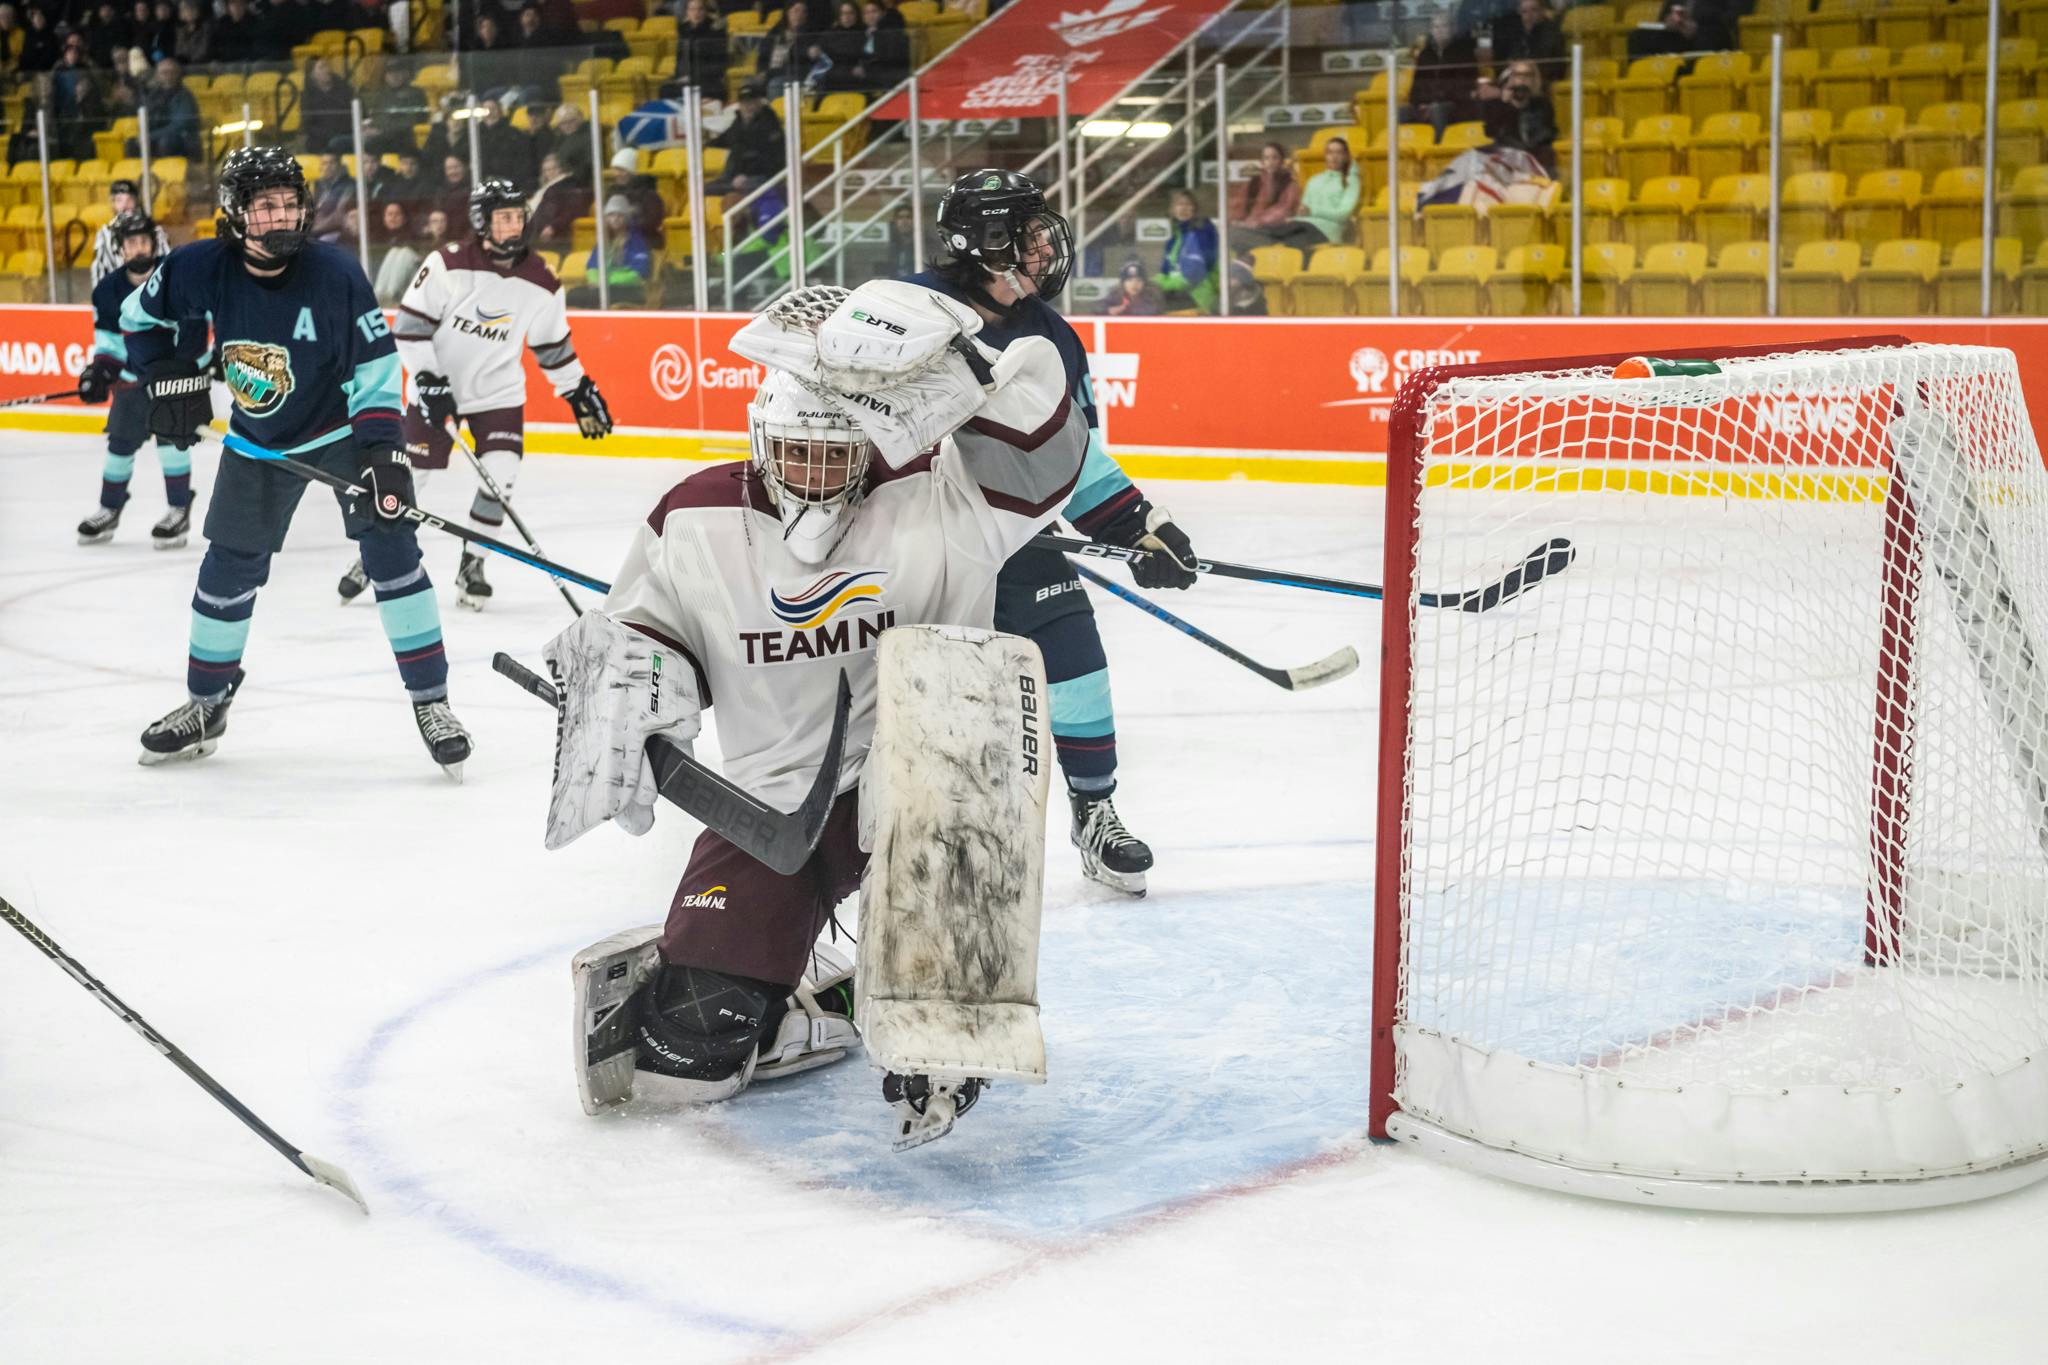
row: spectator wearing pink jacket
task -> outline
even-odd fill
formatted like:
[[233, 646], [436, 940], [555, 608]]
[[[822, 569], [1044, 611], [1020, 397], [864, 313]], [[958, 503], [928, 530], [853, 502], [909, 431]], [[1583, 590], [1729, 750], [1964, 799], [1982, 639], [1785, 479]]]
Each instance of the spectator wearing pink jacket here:
[[1233, 188], [1229, 213], [1232, 251], [1241, 253], [1277, 241], [1299, 212], [1300, 192], [1287, 152], [1279, 143], [1269, 142], [1261, 147], [1258, 170], [1247, 180]]

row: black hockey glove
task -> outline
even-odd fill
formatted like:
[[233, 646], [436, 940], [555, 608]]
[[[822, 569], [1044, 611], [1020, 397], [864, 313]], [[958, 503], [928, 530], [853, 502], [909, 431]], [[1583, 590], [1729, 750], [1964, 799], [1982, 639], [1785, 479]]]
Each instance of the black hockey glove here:
[[369, 506], [363, 506], [361, 497], [352, 495], [348, 509], [349, 516], [366, 523], [372, 517], [384, 521], [397, 521], [414, 499], [412, 472], [405, 454], [394, 445], [372, 446], [363, 452], [358, 481], [369, 493]]
[[1171, 519], [1171, 514], [1157, 505], [1148, 512], [1144, 533], [1132, 547], [1152, 552], [1145, 559], [1132, 563], [1133, 578], [1139, 586], [1152, 589], [1185, 589], [1194, 585], [1198, 577], [1195, 567], [1197, 560], [1188, 537]]
[[445, 376], [432, 372], [420, 372], [414, 377], [418, 411], [428, 427], [440, 428], [458, 417], [457, 410], [450, 382]]
[[585, 375], [577, 387], [564, 397], [575, 416], [581, 433], [585, 439], [600, 439], [613, 429], [613, 422], [602, 396], [589, 376]]
[[113, 386], [118, 379], [122, 368], [120, 362], [105, 354], [96, 354], [78, 377], [78, 397], [87, 404], [98, 404], [106, 401], [110, 396]]
[[143, 381], [149, 401], [148, 427], [152, 436], [179, 449], [187, 449], [198, 442], [197, 430], [211, 422], [212, 412], [208, 381], [191, 359], [172, 357], [152, 363], [144, 372]]

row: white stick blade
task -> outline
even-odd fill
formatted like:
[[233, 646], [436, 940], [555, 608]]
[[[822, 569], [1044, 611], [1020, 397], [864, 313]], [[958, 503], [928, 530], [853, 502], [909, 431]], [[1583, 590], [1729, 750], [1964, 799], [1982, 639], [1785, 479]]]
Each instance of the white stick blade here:
[[370, 1211], [365, 1199], [350, 1176], [339, 1167], [310, 1154], [301, 1152], [299, 1156], [307, 1171], [317, 1183], [336, 1189], [355, 1203], [367, 1217]]
[[1355, 647], [1347, 646], [1324, 659], [1312, 664], [1288, 670], [1289, 683], [1292, 690], [1301, 690], [1318, 686], [1340, 679], [1356, 671], [1361, 661]]

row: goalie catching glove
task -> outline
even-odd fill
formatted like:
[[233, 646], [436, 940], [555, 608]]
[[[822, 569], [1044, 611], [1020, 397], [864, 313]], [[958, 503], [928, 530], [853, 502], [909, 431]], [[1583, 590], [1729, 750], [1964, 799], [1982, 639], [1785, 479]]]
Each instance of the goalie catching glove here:
[[649, 738], [661, 734], [687, 754], [701, 727], [701, 702], [694, 668], [686, 656], [594, 610], [580, 617], [546, 646], [545, 656], [555, 682], [559, 706], [556, 754], [545, 847], [558, 850], [605, 820], [614, 820], [632, 835], [644, 835], [652, 827], [659, 786], [644, 749]]

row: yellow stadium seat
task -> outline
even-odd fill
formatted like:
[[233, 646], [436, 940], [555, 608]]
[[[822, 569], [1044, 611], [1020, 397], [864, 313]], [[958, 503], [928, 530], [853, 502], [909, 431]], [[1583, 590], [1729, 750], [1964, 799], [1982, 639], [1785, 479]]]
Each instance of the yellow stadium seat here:
[[1755, 54], [1769, 54], [1773, 35], [1783, 33], [1788, 47], [1795, 47], [1798, 34], [1796, 19], [1802, 16], [1809, 6], [1801, 0], [1758, 0], [1752, 12], [1744, 15], [1738, 19], [1738, 40], [1741, 50]]
[[1337, 316], [1349, 313], [1352, 284], [1364, 271], [1365, 256], [1360, 247], [1325, 245], [1316, 248], [1308, 264], [1294, 278], [1289, 292], [1291, 301], [1290, 314], [1298, 316]]
[[1488, 277], [1485, 288], [1488, 313], [1494, 316], [1546, 316], [1555, 312], [1557, 284], [1568, 268], [1565, 248], [1552, 244], [1533, 244], [1514, 248], [1508, 252], [1499, 269]]
[[2000, 220], [1999, 235], [2014, 235], [2022, 242], [2022, 251], [2031, 257], [2048, 237], [2048, 166], [2038, 165], [2021, 169], [2010, 187], [2000, 199]]
[[[1981, 287], [1984, 250], [1983, 238], [1979, 237], [1957, 243], [1947, 262], [1935, 275], [1933, 313], [1944, 316], [1980, 316], [1982, 307]], [[2009, 313], [2016, 303], [2017, 282], [2023, 257], [2020, 243], [2017, 238], [1999, 237], [1994, 241], [1992, 309], [1994, 314]]]
[[1432, 204], [1422, 208], [1422, 244], [1434, 257], [1454, 248], [1478, 244], [1479, 222], [1477, 211], [1473, 206]]
[[1691, 73], [1679, 78], [1677, 111], [1697, 124], [1712, 116], [1733, 110], [1739, 107], [1742, 87], [1750, 75], [1752, 63], [1748, 54], [1737, 51], [1706, 54], [1697, 60]]
[[1929, 296], [1941, 259], [1940, 244], [1928, 239], [1893, 239], [1877, 242], [1868, 264], [1855, 279], [1855, 311], [1862, 316], [1895, 317], [1915, 317], [1927, 312]]
[[[1424, 156], [1435, 143], [1434, 130], [1428, 124], [1404, 123], [1397, 126], [1392, 140], [1396, 149], [1399, 173], [1404, 180], [1420, 180]], [[1365, 155], [1360, 161], [1363, 185], [1376, 193], [1388, 184], [1387, 161], [1389, 139], [1383, 129], [1369, 145]]]
[[1874, 105], [1853, 109], [1843, 116], [1828, 144], [1828, 168], [1854, 180], [1867, 172], [1885, 168], [1892, 164], [1893, 149], [1905, 128], [1905, 110], [1898, 105]]
[[[1783, 108], [1787, 110], [1809, 106], [1812, 82], [1821, 71], [1821, 53], [1812, 47], [1787, 47], [1784, 53]], [[1750, 76], [1743, 86], [1743, 108], [1766, 118], [1770, 110], [1771, 72], [1767, 44], [1762, 56], [1757, 56]]]
[[1476, 121], [1453, 123], [1446, 128], [1439, 143], [1427, 149], [1424, 155], [1423, 173], [1425, 178], [1433, 178], [1441, 174], [1454, 159], [1468, 151], [1486, 145], [1489, 141], [1484, 124]]
[[1782, 313], [1792, 316], [1842, 316], [1850, 312], [1851, 286], [1859, 271], [1861, 250], [1857, 242], [1838, 239], [1827, 239], [1802, 243], [1794, 254], [1792, 266], [1781, 274], [1779, 300]]
[[1708, 251], [1701, 243], [1666, 241], [1651, 246], [1643, 256], [1639, 268], [1632, 274], [1627, 291], [1629, 313], [1641, 316], [1684, 317], [1694, 310], [1694, 290], [1708, 268]]
[[1485, 219], [1487, 239], [1497, 252], [1505, 253], [1519, 246], [1543, 242], [1549, 240], [1549, 212], [1542, 204], [1498, 204], [1489, 209]]
[[725, 16], [726, 27], [729, 36], [763, 36], [781, 19], [781, 10], [774, 10], [762, 15], [752, 10], [735, 10]]
[[1689, 175], [1669, 175], [1645, 181], [1622, 214], [1622, 236], [1640, 255], [1656, 243], [1676, 240], [1700, 200], [1700, 182]]
[[1421, 248], [1421, 234], [1418, 218], [1414, 211], [1418, 185], [1411, 183], [1401, 188], [1398, 197], [1398, 211], [1392, 206], [1388, 190], [1383, 187], [1375, 193], [1370, 207], [1361, 202], [1359, 228], [1360, 240], [1378, 245], [1387, 241], [1388, 222], [1391, 217], [1402, 247]]
[[2048, 131], [2048, 102], [2039, 98], [2001, 101], [1998, 109], [1995, 156], [2001, 176], [2025, 166], [2042, 163], [2048, 144], [2044, 139], [2044, 131]]
[[1707, 185], [1725, 175], [1742, 174], [1754, 168], [1752, 158], [1762, 139], [1762, 124], [1757, 115], [1744, 111], [1729, 111], [1710, 116], [1696, 130], [1687, 147], [1685, 172]]
[[1254, 280], [1261, 285], [1266, 297], [1268, 315], [1273, 316], [1288, 315], [1288, 288], [1304, 267], [1299, 250], [1289, 246], [1272, 244], [1256, 248], [1251, 252]]
[[1389, 316], [1398, 313], [1411, 315], [1418, 312], [1419, 282], [1428, 272], [1429, 254], [1421, 248], [1404, 248], [1400, 254], [1400, 278], [1402, 287], [1398, 300], [1389, 297], [1392, 253], [1388, 247], [1380, 247], [1374, 253], [1372, 263], [1353, 283], [1353, 312], [1361, 316]]
[[[1609, 176], [1613, 173], [1612, 157], [1622, 140], [1625, 130], [1617, 117], [1588, 117], [1583, 122], [1585, 161], [1584, 176], [1589, 179]], [[1568, 137], [1561, 137], [1555, 144], [1559, 180], [1568, 182], [1572, 173], [1571, 167], [1574, 150]]]
[[1708, 316], [1764, 316], [1768, 308], [1769, 244], [1765, 240], [1732, 243], [1722, 249], [1700, 281], [1701, 311]]
[[[1378, 138], [1387, 127], [1387, 74], [1384, 67], [1379, 67], [1364, 88], [1353, 94], [1354, 122], [1368, 129], [1374, 138]], [[1406, 103], [1413, 72], [1411, 67], [1404, 66], [1399, 70], [1396, 80], [1397, 103]]]
[[1628, 209], [1628, 181], [1604, 177], [1584, 182], [1585, 206], [1580, 210], [1586, 240], [1590, 242], [1613, 242], [1622, 240], [1622, 216]]
[[1985, 42], [1988, 35], [1988, 6], [1979, 0], [1963, 0], [1942, 9], [1941, 37], [1971, 46]]
[[[2039, 36], [2023, 35], [2003, 38], [1999, 45], [2001, 98], [2018, 98], [2030, 92], [2020, 87], [2030, 75], [2036, 75], [2040, 56]], [[1956, 98], [1983, 106], [1989, 44], [1981, 43], [1971, 49], [1971, 55], [1960, 67]]]
[[1800, 244], [1832, 237], [1836, 229], [1836, 219], [1847, 192], [1847, 177], [1835, 172], [1810, 172], [1789, 177], [1784, 184], [1780, 198], [1780, 240], [1785, 259], [1791, 259]]
[[1693, 227], [1696, 240], [1704, 246], [1710, 258], [1716, 258], [1723, 248], [1734, 242], [1752, 240], [1765, 230], [1769, 191], [1769, 180], [1762, 174], [1718, 177], [1709, 187], [1707, 194], [1693, 214]]
[[1825, 146], [1833, 131], [1834, 116], [1825, 109], [1787, 109], [1783, 115], [1780, 137], [1781, 170], [1787, 176], [1826, 169]]
[[1634, 268], [1636, 252], [1634, 247], [1625, 242], [1602, 242], [1586, 244], [1581, 275], [1580, 307], [1583, 314], [1591, 316], [1606, 316], [1621, 313], [1623, 291]]
[[[1925, 42], [1906, 49], [1892, 66], [1885, 85], [1885, 102], [1902, 105], [1911, 116], [1926, 106], [1949, 100], [1963, 60], [1962, 44], [1943, 42]], [[1981, 108], [1981, 92], [1978, 101]]]
[[1614, 115], [1633, 128], [1640, 120], [1670, 112], [1683, 59], [1673, 54], [1641, 58], [1630, 63], [1626, 74], [1614, 84], [1612, 102]]
[[[1582, 99], [1582, 117], [1587, 118], [1606, 116], [1611, 110], [1613, 87], [1619, 78], [1619, 64], [1613, 60], [1588, 56], [1582, 63], [1583, 82], [1585, 87]], [[1573, 82], [1566, 77], [1553, 83], [1550, 91], [1561, 126], [1568, 122]], [[1566, 11], [1567, 18], [1574, 14], [1598, 12], [1593, 6]]]
[[2048, 0], [2021, 0], [2009, 9], [2018, 34], [2040, 41], [2048, 39]]
[[1981, 240], [1983, 228], [1983, 170], [1975, 166], [1953, 166], [1939, 172], [1920, 206], [1921, 233], [1948, 246], [1970, 239]]
[[1816, 0], [1813, 10], [1802, 22], [1801, 42], [1824, 51], [1856, 46], [1868, 40], [1867, 15], [1874, 6], [1866, 0]]
[[1937, 8], [1933, 5], [1921, 3], [1899, 3], [1895, 0], [1888, 0], [1878, 6], [1871, 18], [1871, 37], [1875, 44], [1897, 52], [1930, 40], [1936, 29]]
[[1453, 250], [1438, 260], [1435, 268], [1419, 282], [1424, 314], [1435, 316], [1477, 316], [1483, 305], [1485, 283], [1495, 270], [1497, 257], [1491, 246], [1473, 246]]
[[1654, 178], [1671, 176], [1677, 172], [1683, 160], [1682, 150], [1691, 138], [1691, 120], [1684, 115], [1667, 114], [1648, 117], [1638, 121], [1621, 143], [1618, 155], [1618, 175], [1632, 184], [1640, 184]]
[[1982, 105], [1948, 102], [1929, 105], [1921, 110], [1916, 120], [1900, 134], [1898, 143], [1901, 165], [1928, 175], [1936, 174], [1943, 168], [1968, 164], [1981, 158], [1978, 143], [1983, 127]]
[[1923, 186], [1921, 174], [1917, 171], [1900, 169], [1868, 172], [1859, 178], [1854, 191], [1844, 203], [1840, 219], [1842, 236], [1859, 242], [1905, 238], [1917, 228], [1919, 202]]
[[1891, 54], [1885, 49], [1871, 45], [1831, 49], [1826, 67], [1812, 78], [1810, 98], [1814, 106], [1827, 109], [1840, 120], [1850, 110], [1875, 104], [1883, 93], [1883, 84], [1891, 66]]

